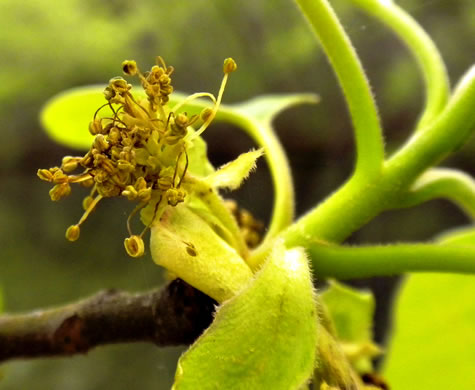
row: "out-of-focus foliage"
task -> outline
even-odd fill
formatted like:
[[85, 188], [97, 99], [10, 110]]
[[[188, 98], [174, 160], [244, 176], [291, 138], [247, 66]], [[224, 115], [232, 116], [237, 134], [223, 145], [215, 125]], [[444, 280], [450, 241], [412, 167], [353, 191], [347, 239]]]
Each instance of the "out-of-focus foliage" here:
[[[64, 239], [64, 230], [82, 214], [77, 206], [85, 194], [78, 191], [60, 204], [50, 202], [46, 185], [35, 177], [37, 167], [58, 165], [63, 154], [76, 153], [53, 144], [39, 128], [38, 113], [44, 102], [59, 91], [86, 84], [105, 83], [120, 72], [121, 61], [133, 58], [146, 69], [161, 54], [175, 69], [174, 84], [177, 89], [188, 92], [218, 89], [222, 59], [230, 56], [236, 59], [239, 69], [232, 77], [225, 93], [224, 103], [240, 101], [265, 93], [318, 92], [322, 99], [320, 106], [297, 108], [277, 118], [277, 129], [291, 158], [298, 197], [297, 210], [301, 213], [335, 188], [349, 173], [354, 153], [346, 109], [331, 70], [293, 4], [288, 0], [230, 2], [226, 0], [207, 1], [123, 0], [66, 0], [59, 2], [44, 0], [0, 0], [0, 133], [3, 138], [0, 148], [0, 283], [4, 289], [6, 311], [20, 311], [67, 302], [108, 287], [142, 290], [163, 283], [160, 270], [149, 256], [134, 262], [123, 253], [123, 219], [130, 211], [127, 202], [107, 202], [91, 216], [78, 242], [71, 244]], [[180, 349], [157, 349], [149, 344], [101, 348], [85, 357], [10, 363], [5, 366], [2, 389], [84, 389], [169, 388]], [[381, 25], [354, 11], [346, 0], [333, 2], [361, 56], [378, 98], [389, 145], [402, 142], [422, 105], [421, 82], [416, 68], [401, 45]], [[411, 12], [431, 34], [446, 60], [453, 81], [472, 63], [475, 44], [475, 3], [471, 0], [441, 0], [429, 2], [401, 0], [399, 4]], [[433, 202], [415, 210], [384, 214], [352, 237], [351, 241], [423, 240], [445, 227], [463, 224], [465, 217], [444, 203]], [[250, 141], [232, 128], [213, 126], [206, 131], [212, 160], [218, 165], [249, 149]], [[239, 193], [240, 203], [264, 219], [269, 215], [272, 192], [262, 163]], [[449, 161], [474, 173], [473, 156], [475, 140]]]
[[378, 354], [379, 350], [372, 342], [373, 338], [372, 327], [375, 303], [373, 295], [367, 291], [359, 291], [331, 280], [329, 288], [321, 294], [321, 299], [326, 306], [335, 327], [336, 333], [350, 361], [357, 371], [361, 373], [372, 372], [373, 368], [371, 362], [371, 358]]
[[434, 274], [410, 275], [403, 285], [396, 303], [394, 335], [390, 343], [388, 359], [384, 371], [392, 388], [408, 390], [433, 389], [475, 389], [475, 377], [472, 372], [475, 365], [475, 334], [472, 327], [475, 322], [475, 285], [473, 276]]

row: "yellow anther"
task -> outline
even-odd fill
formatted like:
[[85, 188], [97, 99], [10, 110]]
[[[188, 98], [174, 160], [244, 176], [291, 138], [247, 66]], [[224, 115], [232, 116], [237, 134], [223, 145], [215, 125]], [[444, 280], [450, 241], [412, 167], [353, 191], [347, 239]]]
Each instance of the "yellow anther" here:
[[124, 240], [124, 245], [127, 252], [129, 256], [136, 258], [141, 256], [144, 254], [145, 250], [143, 239], [139, 236], [135, 235], [133, 235]]
[[37, 174], [38, 177], [42, 180], [50, 182], [53, 180], [53, 173], [49, 172], [51, 171], [47, 169], [38, 169]]
[[131, 201], [136, 199], [138, 194], [136, 189], [133, 186], [129, 185], [127, 186], [126, 186], [125, 190], [122, 191], [121, 195], [127, 197], [127, 199]]
[[234, 72], [237, 68], [237, 65], [235, 61], [231, 58], [226, 58], [228, 59], [225, 59], [223, 67], [223, 71], [226, 75], [227, 74]]
[[101, 152], [103, 152], [109, 149], [110, 146], [105, 137], [103, 134], [97, 134], [94, 140], [93, 147], [97, 149]]
[[52, 201], [58, 201], [63, 198], [67, 196], [71, 193], [71, 188], [69, 184], [70, 183], [62, 183], [60, 184], [56, 184], [49, 192], [50, 197]]
[[124, 73], [131, 76], [135, 76], [138, 72], [138, 68], [136, 62], [133, 60], [125, 60], [122, 64], [122, 68]]
[[92, 203], [94, 199], [92, 196], [87, 196], [83, 199], [82, 204], [82, 206], [85, 211], [88, 210]]
[[213, 114], [213, 110], [211, 108], [207, 107], [202, 110], [200, 114], [200, 117], [203, 121], [207, 121], [212, 114]]
[[62, 167], [61, 165], [62, 170], [66, 173], [70, 173], [77, 169], [80, 158], [68, 156], [64, 156], [62, 162]]
[[93, 135], [101, 134], [103, 131], [103, 129], [102, 124], [100, 119], [93, 119], [89, 124], [89, 132]]
[[150, 188], [145, 188], [147, 189], [142, 189], [138, 191], [137, 196], [142, 202], [146, 202], [150, 201], [151, 197], [152, 189]]
[[182, 189], [176, 188], [169, 188], [171, 189], [167, 190], [166, 196], [167, 202], [168, 204], [174, 207], [180, 203], [184, 201], [186, 194]]
[[77, 225], [71, 225], [66, 231], [65, 238], [66, 236], [66, 239], [72, 242], [77, 240], [79, 238], [80, 234], [80, 227]]

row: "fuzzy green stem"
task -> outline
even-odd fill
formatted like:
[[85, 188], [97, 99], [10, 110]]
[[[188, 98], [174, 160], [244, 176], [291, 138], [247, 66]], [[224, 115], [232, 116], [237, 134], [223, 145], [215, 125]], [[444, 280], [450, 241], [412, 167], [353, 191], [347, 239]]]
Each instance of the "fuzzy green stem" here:
[[355, 133], [357, 154], [355, 175], [360, 175], [367, 179], [371, 179], [380, 175], [384, 158], [384, 148], [382, 132], [376, 106], [366, 77], [361, 64], [351, 43], [327, 0], [295, 0], [310, 24], [314, 32], [319, 39], [336, 73], [348, 104], [353, 123]]
[[400, 274], [408, 272], [428, 272], [475, 273], [475, 246], [468, 246], [433, 244], [408, 244], [383, 246], [351, 247], [327, 246], [319, 244], [315, 244], [308, 247], [308, 251], [313, 261], [313, 267], [318, 277], [333, 277], [341, 279], [358, 278]]
[[448, 199], [458, 206], [473, 220], [475, 220], [475, 180], [469, 175], [463, 172], [453, 169], [443, 168], [433, 168], [426, 172], [417, 179], [407, 194], [403, 195], [401, 200], [397, 207], [411, 207], [433, 199], [440, 198]]
[[229, 122], [239, 126], [245, 130], [254, 140], [258, 145], [264, 148], [264, 156], [268, 164], [272, 179], [274, 190], [274, 201], [272, 217], [270, 223], [266, 236], [267, 240], [274, 237], [285, 228], [290, 225], [294, 217], [294, 193], [291, 172], [285, 152], [269, 123], [258, 122], [250, 119], [247, 115], [240, 115], [234, 110], [227, 110], [225, 106], [221, 106], [220, 110], [216, 116], [216, 120], [224, 119]]
[[475, 65], [462, 78], [444, 110], [435, 121], [422, 131], [413, 135], [408, 141], [387, 163], [385, 169], [386, 179], [409, 184], [427, 168], [436, 164], [463, 144], [472, 134], [475, 129], [475, 112], [474, 108], [475, 96]]
[[417, 22], [406, 12], [390, 0], [351, 0], [357, 5], [365, 11], [390, 27], [408, 47], [411, 53], [419, 64], [426, 88], [426, 102], [425, 107], [416, 129], [420, 129], [427, 125], [439, 114], [446, 104], [450, 93], [450, 89], [448, 77], [444, 63], [434, 43], [429, 36]]

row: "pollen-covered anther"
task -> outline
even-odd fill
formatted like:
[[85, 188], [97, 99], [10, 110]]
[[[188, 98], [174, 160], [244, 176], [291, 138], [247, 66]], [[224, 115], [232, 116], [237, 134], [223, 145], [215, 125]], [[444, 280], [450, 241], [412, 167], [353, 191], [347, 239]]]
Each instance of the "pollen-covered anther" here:
[[136, 199], [138, 194], [136, 189], [133, 186], [129, 185], [121, 192], [121, 195], [127, 197], [128, 200], [132, 201]]
[[103, 128], [102, 124], [101, 119], [93, 119], [89, 124], [89, 133], [90, 131], [91, 135], [95, 135], [103, 133]]
[[138, 191], [137, 196], [142, 202], [146, 202], [150, 201], [152, 192], [152, 189], [150, 188], [145, 188], [147, 189], [142, 189]]
[[48, 192], [52, 201], [58, 201], [63, 198], [67, 196], [71, 193], [71, 188], [68, 182], [65, 183], [57, 184]]
[[132, 235], [124, 240], [124, 246], [129, 256], [136, 258], [141, 256], [144, 254], [145, 250], [144, 242], [142, 238], [141, 237], [136, 235]]
[[201, 120], [206, 121], [213, 115], [213, 110], [210, 108], [205, 108], [201, 111], [200, 116]]
[[124, 73], [131, 76], [135, 76], [138, 72], [138, 68], [136, 62], [133, 60], [125, 60], [122, 64], [122, 68]]
[[116, 78], [112, 78], [109, 82], [109, 86], [117, 93], [121, 95], [124, 94], [129, 91], [132, 87], [130, 84], [128, 84], [126, 80], [121, 77], [114, 77]]
[[94, 199], [93, 197], [89, 195], [84, 198], [82, 202], [82, 206], [85, 211], [89, 209]]
[[78, 157], [65, 156], [64, 158], [63, 156], [61, 168], [65, 173], [70, 173], [77, 169], [80, 161], [81, 159], [82, 158]]
[[53, 180], [53, 173], [51, 173], [51, 171], [47, 169], [38, 169], [37, 174], [38, 177], [42, 180], [50, 182]]
[[72, 242], [77, 240], [79, 238], [80, 234], [80, 229], [79, 225], [71, 225], [66, 231], [65, 235], [66, 239]]
[[110, 146], [105, 137], [103, 134], [97, 134], [94, 140], [93, 147], [97, 149], [98, 151], [103, 152], [108, 150]]
[[234, 72], [237, 68], [237, 65], [235, 61], [231, 58], [226, 58], [228, 59], [225, 59], [223, 67], [223, 71], [226, 75], [227, 74]]
[[167, 203], [172, 206], [174, 207], [178, 205], [179, 203], [184, 202], [185, 197], [186, 195], [185, 191], [179, 188], [170, 188], [166, 193]]
[[53, 176], [52, 181], [56, 184], [61, 184], [66, 183], [69, 181], [69, 177], [60, 169], [57, 169], [53, 174]]
[[94, 184], [95, 183], [93, 178], [91, 177], [90, 177], [85, 180], [79, 182], [80, 185], [86, 188], [89, 188], [93, 186]]

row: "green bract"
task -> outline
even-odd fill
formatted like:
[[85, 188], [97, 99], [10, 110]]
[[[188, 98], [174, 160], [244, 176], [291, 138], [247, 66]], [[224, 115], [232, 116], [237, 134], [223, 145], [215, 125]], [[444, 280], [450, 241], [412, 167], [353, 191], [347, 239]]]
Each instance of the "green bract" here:
[[215, 389], [251, 389], [298, 390], [306, 383], [314, 368], [318, 330], [317, 323], [317, 310], [311, 275], [305, 254], [302, 249], [285, 250], [283, 245], [277, 245], [262, 268], [235, 297], [223, 303], [217, 311], [214, 322], [186, 353], [180, 358], [175, 379], [174, 390]]

